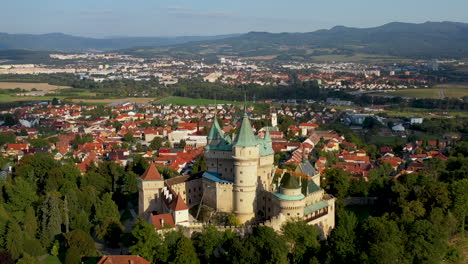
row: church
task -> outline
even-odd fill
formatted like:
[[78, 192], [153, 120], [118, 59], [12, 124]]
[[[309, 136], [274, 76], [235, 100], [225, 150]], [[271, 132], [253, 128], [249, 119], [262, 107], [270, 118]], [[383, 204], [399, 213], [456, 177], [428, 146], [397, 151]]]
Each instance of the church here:
[[237, 135], [230, 135], [223, 132], [217, 120], [215, 119], [207, 137], [207, 143], [204, 154], [206, 159], [207, 171], [203, 173], [201, 177], [182, 176], [166, 180], [156, 174], [157, 170], [153, 164], [139, 180], [139, 214], [145, 217], [157, 227], [169, 221], [171, 225], [190, 225], [187, 208], [201, 204], [208, 206], [219, 212], [234, 213], [241, 224], [261, 224], [270, 225], [278, 231], [283, 222], [289, 219], [303, 219], [308, 223], [317, 226], [321, 232], [322, 237], [326, 237], [335, 226], [335, 198], [325, 193], [320, 186], [320, 175], [306, 158], [298, 165], [295, 171], [290, 171], [277, 168], [274, 164], [274, 152], [272, 146], [272, 140], [267, 129], [263, 138], [255, 135], [246, 112], [242, 119]]

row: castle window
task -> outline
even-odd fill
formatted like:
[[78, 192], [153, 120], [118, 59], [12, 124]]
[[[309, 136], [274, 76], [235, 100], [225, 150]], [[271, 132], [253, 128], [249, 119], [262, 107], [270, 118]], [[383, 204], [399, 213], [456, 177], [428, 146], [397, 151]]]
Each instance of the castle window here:
[[240, 171], [240, 174], [243, 174], [243, 171]]
[[298, 217], [300, 214], [301, 213], [297, 213]]
[[240, 199], [240, 202], [243, 202], [243, 199]]
[[243, 189], [240, 189], [240, 192], [243, 192]]
[[290, 216], [290, 213], [287, 213], [287, 216]]
[[240, 180], [240, 183], [243, 183], [243, 180]]

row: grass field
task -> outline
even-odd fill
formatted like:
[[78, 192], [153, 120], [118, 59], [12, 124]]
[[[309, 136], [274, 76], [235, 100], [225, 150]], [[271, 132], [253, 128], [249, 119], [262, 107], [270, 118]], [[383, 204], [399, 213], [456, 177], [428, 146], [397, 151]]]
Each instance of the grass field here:
[[120, 98], [100, 99], [71, 99], [70, 101], [74, 102], [75, 103], [94, 104], [104, 104], [122, 101], [128, 101], [132, 103], [148, 103], [156, 99], [154, 98], [149, 98], [143, 97], [145, 98], [133, 97], [129, 97], [125, 98]]
[[0, 89], [13, 89], [18, 88], [30, 91], [34, 88], [41, 91], [53, 91], [67, 88], [71, 88], [67, 86], [64, 86], [52, 85], [45, 83], [41, 83], [11, 82], [0, 82]]
[[61, 264], [61, 262], [58, 257], [54, 256], [50, 256], [52, 255], [49, 256], [43, 260], [42, 259], [41, 264]]
[[398, 91], [384, 92], [376, 93], [376, 95], [389, 95], [405, 97], [423, 98], [427, 98], [438, 99], [445, 97], [454, 98], [460, 98], [468, 95], [468, 83], [455, 83], [451, 84], [440, 84], [435, 86], [431, 88], [405, 89], [397, 90]]

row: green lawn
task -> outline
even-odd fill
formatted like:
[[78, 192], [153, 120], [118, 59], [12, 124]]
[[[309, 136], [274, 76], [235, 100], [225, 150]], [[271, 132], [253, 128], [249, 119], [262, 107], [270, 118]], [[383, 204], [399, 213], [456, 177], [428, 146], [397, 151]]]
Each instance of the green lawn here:
[[375, 95], [388, 95], [405, 97], [424, 98], [440, 99], [442, 94], [446, 97], [453, 98], [460, 98], [468, 95], [468, 83], [450, 83], [448, 84], [440, 84], [430, 88], [403, 89], [398, 90], [389, 92], [383, 92], [375, 93]]
[[371, 216], [374, 209], [372, 205], [349, 205], [345, 207], [345, 210], [353, 212], [356, 216], [359, 221], [364, 221], [370, 216]]
[[42, 261], [41, 264], [61, 264], [61, 262], [57, 256], [50, 256], [52, 255], [49, 256]]

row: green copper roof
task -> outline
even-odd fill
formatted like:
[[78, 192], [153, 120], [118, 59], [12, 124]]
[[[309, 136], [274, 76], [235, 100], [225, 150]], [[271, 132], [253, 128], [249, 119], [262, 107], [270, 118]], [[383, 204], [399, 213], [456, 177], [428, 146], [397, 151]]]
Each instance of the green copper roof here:
[[288, 173], [285, 173], [283, 176], [282, 180], [281, 178], [281, 187], [289, 189], [296, 189], [301, 188], [297, 178], [293, 176]]
[[298, 195], [286, 195], [278, 192], [274, 192], [273, 195], [274, 195], [281, 200], [287, 200], [292, 201], [301, 200], [305, 198], [306, 197], [302, 194]]
[[235, 146], [244, 146], [242, 147], [250, 146], [254, 146], [258, 145], [258, 142], [252, 130], [252, 128], [248, 118], [247, 113], [245, 113], [239, 131], [238, 135], [235, 140], [234, 145]]
[[318, 210], [322, 209], [326, 207], [328, 207], [328, 203], [327, 203], [324, 201], [320, 201], [318, 202], [305, 207], [304, 210], [304, 215], [308, 215]]
[[222, 138], [223, 133], [222, 131], [216, 117], [215, 117], [211, 128], [208, 135], [208, 139], [213, 140], [223, 139]]
[[269, 129], [266, 129], [265, 135], [264, 137], [264, 141], [270, 143], [272, 142], [271, 135], [270, 137]]
[[206, 145], [205, 148], [206, 150], [210, 150], [227, 151], [231, 151], [232, 149], [232, 140], [230, 136], [231, 135], [226, 135], [218, 144], [214, 145]]
[[259, 146], [259, 150], [260, 156], [265, 156], [272, 155], [274, 154], [274, 150], [273, 150], [271, 145], [269, 143], [265, 142], [261, 142], [261, 144]]

